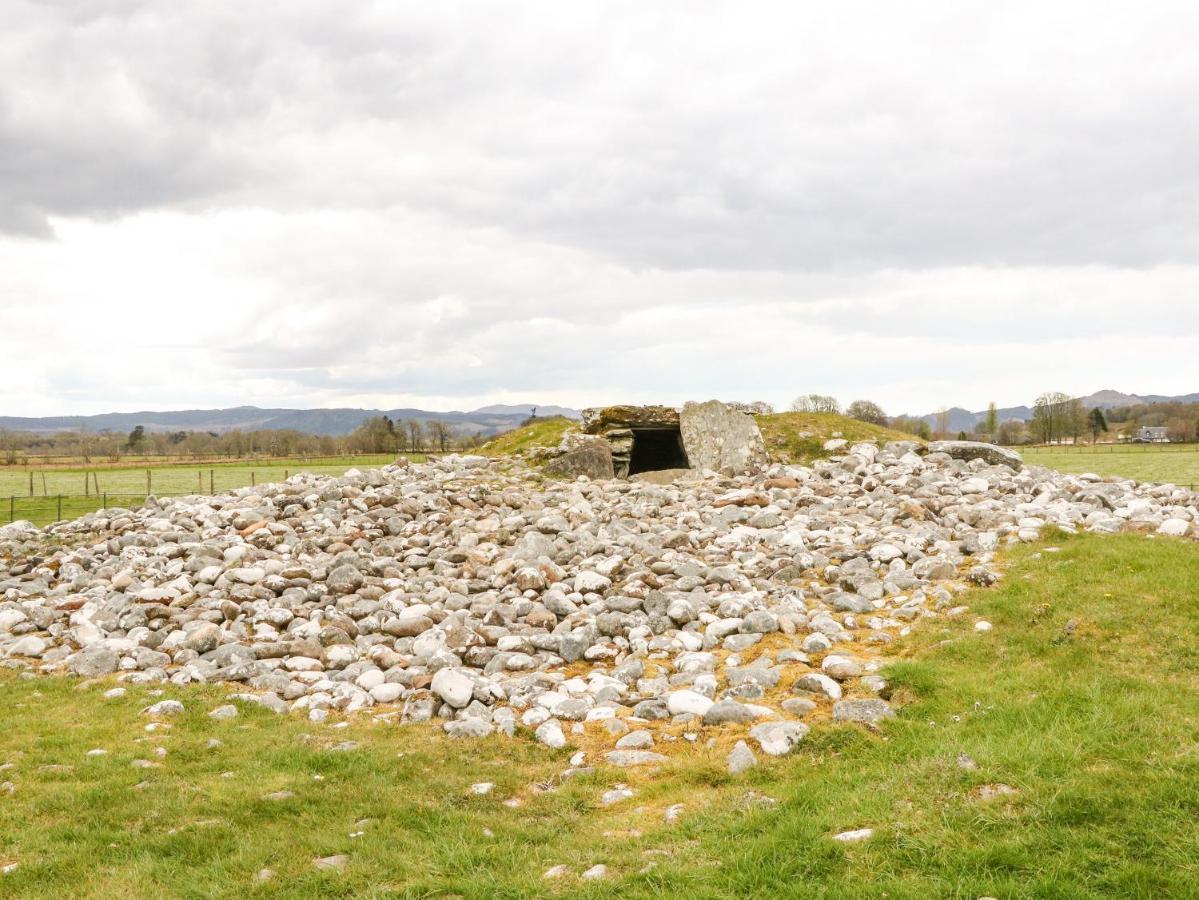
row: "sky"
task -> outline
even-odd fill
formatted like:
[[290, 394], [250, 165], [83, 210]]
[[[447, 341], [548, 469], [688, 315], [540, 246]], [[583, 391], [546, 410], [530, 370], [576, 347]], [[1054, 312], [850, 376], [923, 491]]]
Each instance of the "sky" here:
[[786, 404], [809, 391], [878, 402], [891, 414], [1030, 403], [1042, 391], [1179, 394], [1199, 391], [1199, 5], [1189, 2], [711, 2], [314, 2], [308, 1], [4, 0], [0, 61], [0, 414], [33, 416], [238, 405], [466, 409], [492, 403], [591, 404], [712, 398]]

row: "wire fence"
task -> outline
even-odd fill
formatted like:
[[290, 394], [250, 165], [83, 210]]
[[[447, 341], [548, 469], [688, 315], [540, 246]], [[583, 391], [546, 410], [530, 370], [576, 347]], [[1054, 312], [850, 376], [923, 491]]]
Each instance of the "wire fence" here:
[[398, 448], [394, 451], [358, 451], [330, 454], [279, 454], [252, 452], [242, 456], [214, 453], [190, 453], [179, 455], [124, 455], [117, 457], [66, 455], [47, 455], [19, 452], [10, 454], [12, 458], [0, 457], [0, 471], [16, 468], [96, 468], [102, 470], [111, 469], [208, 465], [222, 466], [271, 465], [287, 462], [302, 464], [327, 464], [342, 460], [376, 457], [417, 456], [434, 455], [450, 451], [437, 448], [415, 449]]
[[39, 525], [75, 518], [103, 509], [141, 507], [148, 495], [122, 495], [105, 493], [99, 496], [58, 494], [50, 497], [36, 496], [11, 496], [3, 499], [3, 516], [0, 520], [10, 523], [20, 520], [27, 520]]
[[97, 470], [62, 472], [32, 470], [20, 473], [0, 473], [0, 494], [30, 497], [73, 496], [98, 497], [104, 494], [123, 495], [158, 495], [213, 494], [219, 491], [285, 480], [295, 473], [340, 474], [354, 467], [376, 467], [383, 464], [379, 462], [344, 461], [333, 465], [298, 466], [289, 460], [289, 464], [257, 468], [239, 467], [196, 469], [177, 467], [150, 469]]
[[1016, 448], [1022, 453], [1048, 453], [1052, 454], [1073, 453], [1084, 455], [1135, 454], [1199, 453], [1199, 444], [1159, 443], [1144, 443], [1142, 444], [1103, 444], [1097, 445], [1075, 444], [1030, 445]]
[[141, 470], [124, 468], [66, 472], [36, 471], [0, 474], [0, 522], [9, 523], [20, 520], [28, 520], [40, 525], [77, 517], [101, 509], [142, 506], [148, 496], [163, 497], [212, 494], [286, 480], [294, 474], [340, 475], [352, 468], [379, 466], [380, 462], [335, 457], [339, 462], [320, 465], [295, 465], [301, 460], [287, 460], [288, 464], [255, 468], [241, 466], [198, 469], [175, 467]]

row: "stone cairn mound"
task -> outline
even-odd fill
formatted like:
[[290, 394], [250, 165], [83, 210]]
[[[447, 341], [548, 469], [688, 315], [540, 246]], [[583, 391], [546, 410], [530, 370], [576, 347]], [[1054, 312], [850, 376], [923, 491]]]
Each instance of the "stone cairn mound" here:
[[586, 744], [617, 766], [661, 762], [672, 747], [721, 735], [738, 742], [728, 762], [736, 772], [752, 764], [754, 752], [787, 754], [817, 716], [871, 725], [892, 714], [877, 652], [922, 619], [961, 614], [953, 596], [969, 584], [990, 584], [999, 577], [992, 556], [1002, 545], [1038, 539], [1046, 527], [1104, 532], [1133, 528], [1175, 536], [1193, 535], [1199, 515], [1195, 493], [1026, 467], [1010, 452], [950, 441], [923, 456], [914, 442], [885, 445], [858, 444], [810, 467], [770, 465], [732, 477], [704, 469], [667, 485], [617, 480], [550, 481], [518, 461], [458, 456], [331, 477], [300, 474], [280, 483], [206, 496], [151, 500], [138, 510], [111, 509], [39, 530], [23, 522], [0, 528], [0, 657], [11, 667], [117, 678], [133, 684], [228, 682], [246, 699], [313, 718], [371, 708], [398, 721], [434, 721], [452, 736], [475, 737], [527, 727], [546, 745]]

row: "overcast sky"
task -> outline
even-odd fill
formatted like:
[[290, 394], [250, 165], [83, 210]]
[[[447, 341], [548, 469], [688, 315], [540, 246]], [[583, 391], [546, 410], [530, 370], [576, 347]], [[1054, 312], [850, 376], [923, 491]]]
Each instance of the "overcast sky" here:
[[1199, 11], [1195, 2], [706, 2], [339, 2], [215, 0], [4, 0], [0, 58], [0, 415], [38, 415], [233, 405], [470, 408], [489, 403], [677, 402], [712, 397], [785, 403], [808, 391], [876, 400], [892, 413], [1027, 403], [1043, 390], [1181, 393], [1199, 390]]

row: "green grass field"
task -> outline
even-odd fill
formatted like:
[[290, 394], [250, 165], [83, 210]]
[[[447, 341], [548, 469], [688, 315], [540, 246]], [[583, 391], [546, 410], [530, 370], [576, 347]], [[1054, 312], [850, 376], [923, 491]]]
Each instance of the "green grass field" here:
[[[74, 518], [100, 508], [106, 495], [109, 506], [141, 505], [148, 493], [164, 496], [214, 492], [282, 480], [301, 471], [341, 476], [348, 468], [378, 467], [393, 462], [396, 457], [393, 453], [311, 460], [283, 459], [266, 462], [240, 463], [160, 465], [149, 467], [106, 467], [48, 468], [0, 467], [0, 523], [7, 523], [12, 518], [29, 520], [41, 526], [60, 518], [57, 495], [63, 494], [61, 518]], [[414, 461], [424, 460], [424, 455], [407, 455]], [[85, 475], [90, 496], [85, 493]], [[34, 491], [30, 495], [30, 476]], [[147, 492], [147, 470], [150, 474]]]
[[[0, 866], [17, 866], [0, 880], [0, 894], [24, 897], [570, 897], [1054, 898], [1199, 896], [1199, 646], [1193, 638], [1199, 623], [1199, 544], [1129, 535], [1064, 537], [1014, 551], [998, 587], [963, 594], [966, 616], [922, 625], [898, 647], [887, 673], [901, 714], [877, 735], [849, 726], [818, 725], [796, 754], [732, 778], [720, 752], [707, 751], [701, 741], [656, 772], [607, 769], [556, 785], [571, 750], [547, 751], [525, 737], [454, 743], [427, 726], [398, 727], [365, 712], [342, 728], [250, 709], [224, 723], [206, 716], [225, 696], [219, 687], [169, 688], [188, 711], [168, 729], [148, 733], [140, 708], [156, 699], [141, 687], [114, 701], [101, 696], [112, 683], [0, 675], [0, 821]], [[599, 794], [619, 781], [630, 784], [637, 796], [608, 808]], [[832, 834], [873, 827], [874, 836], [856, 845], [834, 843]], [[349, 856], [342, 871], [317, 871], [312, 860], [334, 854]], [[577, 876], [596, 862], [609, 865], [609, 878], [589, 884]], [[678, 822], [665, 824], [662, 811], [673, 802], [686, 804]], [[542, 873], [564, 863], [571, 874], [549, 882]], [[492, 793], [477, 797], [470, 785], [493, 781]], [[973, 631], [979, 617], [995, 624], [987, 635]]]
[[1189, 485], [1199, 490], [1199, 445], [1184, 445], [1106, 445], [1070, 447], [1045, 447], [1017, 448], [1027, 462], [1073, 473], [1092, 473], [1104, 476], [1119, 476], [1145, 482]]
[[480, 452], [489, 456], [501, 456], [514, 455], [529, 449], [557, 446], [565, 432], [577, 424], [567, 417], [551, 417], [512, 430], [496, 436], [481, 447]]
[[784, 412], [754, 417], [762, 432], [766, 448], [773, 458], [789, 463], [806, 464], [830, 454], [823, 449], [823, 444], [834, 437], [842, 438], [852, 443], [871, 441], [882, 444], [894, 440], [919, 440], [913, 436], [890, 428], [861, 421], [836, 413], [814, 413]]

